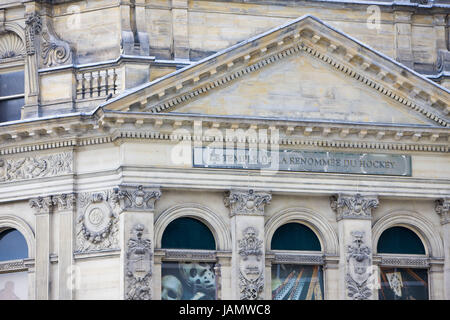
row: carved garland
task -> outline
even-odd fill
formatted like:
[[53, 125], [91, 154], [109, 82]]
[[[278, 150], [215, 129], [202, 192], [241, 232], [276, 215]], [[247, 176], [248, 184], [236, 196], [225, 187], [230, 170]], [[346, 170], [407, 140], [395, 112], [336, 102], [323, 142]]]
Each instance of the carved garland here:
[[99, 251], [109, 249], [119, 249], [118, 230], [119, 232], [118, 217], [119, 205], [117, 199], [117, 192], [114, 190], [108, 190], [108, 191], [92, 193], [81, 193], [78, 197], [78, 213], [76, 229], [76, 252], [86, 252]]
[[26, 50], [28, 55], [33, 55], [36, 53], [35, 44], [35, 35], [39, 35], [41, 33], [42, 29], [42, 23], [41, 18], [39, 14], [37, 12], [27, 15], [26, 22], [25, 20], [26, 26], [25, 30], [26, 42]]

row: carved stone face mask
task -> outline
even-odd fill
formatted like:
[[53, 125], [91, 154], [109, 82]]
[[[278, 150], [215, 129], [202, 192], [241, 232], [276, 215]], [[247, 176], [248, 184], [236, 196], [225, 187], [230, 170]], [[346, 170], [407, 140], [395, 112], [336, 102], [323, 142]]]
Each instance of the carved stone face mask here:
[[212, 265], [205, 263], [179, 263], [180, 273], [189, 286], [199, 290], [215, 290], [215, 276]]
[[167, 275], [162, 278], [162, 289], [161, 296], [162, 300], [180, 300], [183, 294], [183, 288], [181, 282], [176, 277], [171, 275]]

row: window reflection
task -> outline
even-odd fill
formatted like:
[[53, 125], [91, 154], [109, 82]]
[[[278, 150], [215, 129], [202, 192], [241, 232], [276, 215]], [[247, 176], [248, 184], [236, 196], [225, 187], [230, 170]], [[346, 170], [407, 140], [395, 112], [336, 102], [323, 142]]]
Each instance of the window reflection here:
[[380, 270], [380, 278], [381, 287], [379, 291], [379, 300], [428, 300], [428, 275], [426, 269], [398, 268], [390, 268], [382, 267]]

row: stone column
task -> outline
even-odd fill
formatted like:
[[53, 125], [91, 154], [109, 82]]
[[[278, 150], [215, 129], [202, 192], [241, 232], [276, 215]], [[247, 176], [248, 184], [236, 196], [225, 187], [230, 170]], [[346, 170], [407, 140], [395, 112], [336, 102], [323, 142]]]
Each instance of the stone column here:
[[450, 213], [449, 215], [450, 207], [450, 197], [445, 199], [440, 199], [436, 201], [436, 207], [435, 205], [436, 212], [440, 215], [442, 228], [442, 232], [444, 243], [444, 250], [445, 254], [444, 261], [444, 299], [450, 300]]
[[50, 251], [50, 214], [52, 210], [52, 200], [50, 196], [47, 197], [41, 197], [30, 199], [29, 204], [35, 211], [36, 252], [35, 255], [35, 299], [40, 300], [49, 300], [49, 285]]
[[161, 195], [159, 188], [150, 188], [141, 186], [121, 185], [117, 193], [118, 199], [120, 202], [121, 212], [119, 216], [120, 241], [121, 253], [120, 263], [121, 267], [120, 291], [122, 299], [131, 300], [148, 300], [152, 299], [152, 274], [154, 267], [154, 211], [155, 201], [159, 199]]
[[59, 216], [58, 241], [58, 262], [59, 300], [72, 300], [73, 295], [72, 280], [70, 279], [72, 272], [73, 265], [74, 237], [73, 227], [75, 195], [73, 194], [60, 194], [52, 197], [53, 203], [56, 213], [57, 211]]
[[232, 299], [249, 300], [258, 300], [265, 299], [264, 287], [265, 281], [264, 275], [265, 265], [264, 222], [264, 209], [265, 205], [270, 203], [272, 196], [268, 193], [250, 191], [233, 190], [230, 192], [226, 193], [224, 201], [226, 206], [230, 208], [231, 225], [233, 246], [232, 249], [232, 258], [231, 281]]
[[394, 11], [395, 37], [395, 59], [410, 68], [412, 68], [414, 63], [412, 48], [412, 28], [411, 24], [412, 12], [402, 11]]
[[339, 299], [368, 300], [377, 299], [376, 291], [373, 285], [372, 268], [372, 220], [371, 209], [377, 207], [379, 202], [376, 196], [346, 195], [331, 196], [331, 207], [336, 212], [338, 225], [340, 249], [340, 260], [339, 269], [341, 290]]

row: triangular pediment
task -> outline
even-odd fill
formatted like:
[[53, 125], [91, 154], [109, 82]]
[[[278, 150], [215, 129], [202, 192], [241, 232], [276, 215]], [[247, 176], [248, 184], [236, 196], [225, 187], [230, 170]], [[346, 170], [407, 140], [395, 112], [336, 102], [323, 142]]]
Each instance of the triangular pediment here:
[[448, 117], [450, 94], [447, 90], [400, 64], [310, 16], [306, 16], [243, 42], [183, 69], [123, 94], [101, 106], [107, 109], [126, 111], [141, 111], [155, 113], [179, 113], [306, 120], [417, 125], [431, 125], [448, 126]]

